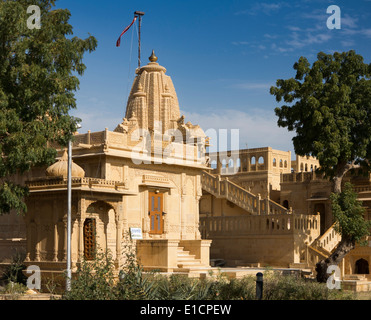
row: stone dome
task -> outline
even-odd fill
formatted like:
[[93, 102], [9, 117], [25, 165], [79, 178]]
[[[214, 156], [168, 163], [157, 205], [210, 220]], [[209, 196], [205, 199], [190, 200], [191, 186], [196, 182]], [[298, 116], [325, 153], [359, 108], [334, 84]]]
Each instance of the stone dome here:
[[[66, 150], [65, 149], [63, 156], [55, 163], [46, 169], [46, 175], [50, 177], [59, 177], [64, 176], [62, 177], [67, 178], [68, 174], [68, 155]], [[71, 176], [74, 177], [78, 177], [83, 178], [85, 175], [85, 171], [79, 166], [72, 161], [72, 165]]]
[[[168, 129], [177, 129], [177, 122], [180, 117], [180, 110], [177, 95], [172, 81], [170, 77], [166, 75], [166, 69], [157, 63], [158, 59], [153, 51], [148, 64], [136, 70], [137, 75], [134, 80], [130, 94], [128, 99], [125, 118], [130, 119], [135, 115], [137, 119], [139, 128], [151, 131], [162, 131], [164, 134]], [[162, 130], [160, 129], [162, 125]]]

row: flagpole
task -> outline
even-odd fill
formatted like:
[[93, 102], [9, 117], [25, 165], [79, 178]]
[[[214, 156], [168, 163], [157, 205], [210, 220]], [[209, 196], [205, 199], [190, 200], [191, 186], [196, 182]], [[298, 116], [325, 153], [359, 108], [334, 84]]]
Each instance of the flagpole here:
[[134, 15], [137, 16], [138, 16], [139, 20], [138, 25], [138, 68], [142, 67], [141, 66], [141, 29], [142, 15], [143, 17], [145, 13], [140, 11], [135, 11]]

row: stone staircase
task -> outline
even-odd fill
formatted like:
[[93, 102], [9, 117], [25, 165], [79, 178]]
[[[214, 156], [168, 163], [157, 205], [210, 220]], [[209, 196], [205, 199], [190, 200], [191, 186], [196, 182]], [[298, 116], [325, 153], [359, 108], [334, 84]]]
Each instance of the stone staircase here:
[[288, 209], [268, 198], [262, 199], [260, 194], [256, 195], [245, 189], [241, 186], [231, 181], [227, 178], [224, 178], [219, 175], [214, 175], [208, 172], [204, 171], [202, 173], [202, 189], [218, 198], [224, 198], [252, 214], [258, 215], [267, 214], [284, 214], [288, 213]]
[[[252, 216], [261, 216], [276, 217], [279, 215], [286, 215], [291, 213], [288, 209], [268, 198], [262, 199], [260, 195], [256, 195], [245, 189], [241, 186], [231, 181], [227, 178], [204, 171], [202, 174], [202, 186], [203, 190], [211, 194], [217, 198], [224, 198], [252, 214]], [[341, 236], [336, 232], [333, 225], [323, 234], [311, 243], [306, 245], [306, 251], [304, 259], [297, 263], [290, 264], [290, 268], [304, 269], [309, 270], [314, 270], [315, 264], [319, 261], [328, 257], [336, 248], [341, 240]]]
[[333, 224], [327, 231], [312, 242], [311, 244], [307, 245], [307, 248], [305, 256], [305, 260], [301, 261], [305, 266], [307, 268], [312, 268], [313, 271], [317, 262], [324, 259], [328, 258], [331, 254], [337, 247], [341, 240], [341, 235], [336, 232]]
[[188, 273], [193, 274], [198, 276], [202, 273], [207, 273], [211, 268], [202, 264], [200, 259], [196, 259], [194, 255], [190, 254], [190, 252], [185, 250], [184, 247], [178, 247], [177, 252], [177, 268], [173, 270], [175, 271], [173, 272], [180, 273]]

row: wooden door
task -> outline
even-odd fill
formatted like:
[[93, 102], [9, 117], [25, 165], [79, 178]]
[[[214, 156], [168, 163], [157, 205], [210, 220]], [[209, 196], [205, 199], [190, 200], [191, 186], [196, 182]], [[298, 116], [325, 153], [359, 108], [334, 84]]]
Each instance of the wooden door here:
[[158, 193], [150, 192], [149, 195], [149, 205], [150, 227], [150, 233], [153, 234], [163, 234], [164, 230], [163, 229], [164, 225], [163, 216], [163, 195], [162, 193]]

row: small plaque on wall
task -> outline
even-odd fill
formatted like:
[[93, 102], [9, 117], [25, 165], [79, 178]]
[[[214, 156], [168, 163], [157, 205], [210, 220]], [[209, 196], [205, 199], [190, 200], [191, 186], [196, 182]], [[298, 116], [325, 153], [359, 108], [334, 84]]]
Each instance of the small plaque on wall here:
[[141, 240], [143, 239], [142, 230], [141, 228], [130, 228], [130, 233], [132, 241], [133, 240]]

